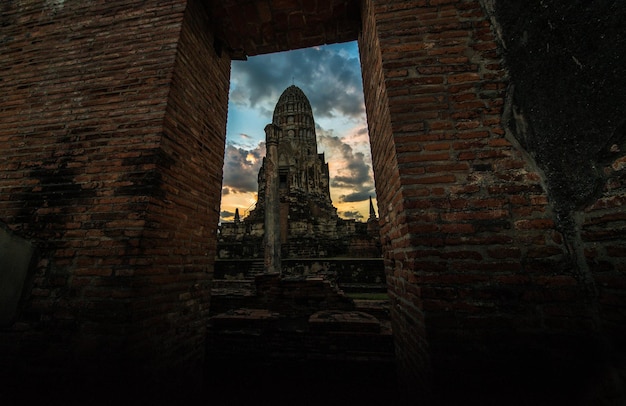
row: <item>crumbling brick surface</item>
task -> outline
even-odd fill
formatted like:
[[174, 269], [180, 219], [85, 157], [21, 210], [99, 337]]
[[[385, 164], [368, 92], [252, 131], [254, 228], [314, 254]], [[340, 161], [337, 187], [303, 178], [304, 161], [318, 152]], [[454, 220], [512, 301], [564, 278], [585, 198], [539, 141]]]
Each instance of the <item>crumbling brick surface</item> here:
[[[141, 367], [149, 360], [170, 359], [164, 363], [198, 362], [202, 357], [206, 318], [208, 314], [210, 273], [215, 251], [214, 233], [217, 222], [227, 104], [230, 59], [215, 52], [206, 10], [197, 2], [177, 2], [74, 2], [31, 2], [27, 8], [15, 2], [3, 3], [0, 54], [2, 76], [0, 98], [0, 141], [1, 145], [0, 216], [14, 232], [33, 242], [40, 258], [27, 303], [12, 330], [1, 332], [0, 341], [10, 343], [7, 358], [28, 368], [30, 357], [52, 360], [61, 370], [64, 364], [113, 364], [134, 358]], [[39, 342], [37, 353], [28, 350], [28, 342]]]
[[[599, 335], [598, 318], [609, 316], [599, 313], [594, 280], [575, 263], [579, 260], [563, 237], [540, 171], [501, 122], [509, 78], [490, 22], [480, 1], [365, 1], [362, 6], [363, 30], [359, 40], [363, 70], [364, 89], [381, 222], [381, 233], [399, 367], [411, 375], [411, 383], [428, 380], [423, 374], [430, 362], [439, 378], [466, 361], [471, 364], [469, 353], [498, 354], [508, 351], [511, 360], [542, 359], [542, 354], [558, 353], [569, 359], [572, 347], [584, 347]], [[586, 237], [598, 242], [602, 231], [589, 220], [585, 220]], [[608, 258], [610, 251], [588, 249], [587, 257]], [[602, 223], [616, 221], [616, 216], [592, 216]], [[617, 297], [609, 289], [601, 300], [606, 304]], [[619, 317], [613, 303], [606, 307], [614, 321]], [[611, 268], [621, 260], [616, 255], [603, 263]], [[620, 181], [610, 193], [620, 193]], [[605, 274], [612, 283], [617, 274]], [[614, 254], [622, 245], [611, 244]], [[413, 385], [414, 397], [422, 390]], [[598, 350], [591, 345], [586, 356]], [[553, 343], [558, 335], [562, 347]], [[606, 197], [608, 206], [615, 197]]]

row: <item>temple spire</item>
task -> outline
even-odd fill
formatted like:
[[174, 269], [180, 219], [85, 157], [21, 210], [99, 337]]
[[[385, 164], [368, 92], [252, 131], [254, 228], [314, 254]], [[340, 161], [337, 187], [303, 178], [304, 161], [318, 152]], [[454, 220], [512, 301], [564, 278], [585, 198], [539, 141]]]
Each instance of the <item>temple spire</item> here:
[[376, 213], [372, 202], [372, 198], [370, 195], [369, 202], [369, 212], [370, 210], [369, 220], [376, 220]]
[[237, 207], [234, 215], [234, 221], [235, 223], [239, 223], [240, 221], [240, 216], [238, 208]]

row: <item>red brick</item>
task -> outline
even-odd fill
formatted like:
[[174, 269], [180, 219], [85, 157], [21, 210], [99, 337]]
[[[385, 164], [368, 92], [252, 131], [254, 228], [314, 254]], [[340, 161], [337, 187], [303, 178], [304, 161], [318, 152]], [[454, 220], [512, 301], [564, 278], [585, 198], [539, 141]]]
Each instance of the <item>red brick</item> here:
[[453, 175], [438, 175], [440, 176], [419, 177], [411, 179], [407, 179], [405, 184], [427, 184], [448, 183], [452, 183], [456, 181], [456, 177]]
[[446, 142], [444, 143], [440, 143], [428, 144], [424, 145], [424, 149], [430, 151], [446, 150], [450, 149], [451, 145], [450, 143]]
[[515, 222], [515, 227], [520, 230], [535, 229], [552, 229], [555, 225], [553, 219], [533, 219], [531, 220], [520, 220]]
[[[156, 164], [159, 150], [170, 151], [162, 136], [165, 132], [180, 142], [177, 152], [197, 162], [207, 162], [203, 168], [181, 162], [160, 180], [187, 185], [189, 190], [204, 191], [204, 198], [197, 193], [179, 198], [189, 203], [171, 206], [172, 216], [180, 217], [186, 210], [189, 221], [172, 225], [163, 221], [159, 232], [168, 236], [167, 227], [176, 227], [181, 234], [194, 235], [198, 223], [209, 225], [199, 237], [208, 252], [217, 218], [216, 212], [200, 212], [189, 206], [214, 205], [219, 199], [219, 185], [189, 175], [195, 171], [221, 174], [221, 163], [212, 156], [198, 156], [193, 137], [208, 130], [204, 144], [217, 151], [222, 150], [227, 103], [229, 58], [217, 59], [209, 29], [192, 35], [189, 31], [210, 23], [202, 18], [208, 13], [190, 7], [187, 20], [183, 23], [184, 4], [140, 4], [129, 2], [122, 7], [116, 3], [67, 3], [55, 11], [54, 18], [33, 7], [38, 16], [29, 29], [41, 39], [29, 43], [25, 53], [19, 53], [15, 65], [3, 70], [2, 94], [7, 89], [21, 105], [13, 104], [10, 98], [0, 100], [0, 110], [20, 119], [9, 121], [0, 120], [0, 135], [10, 124], [17, 133], [28, 130], [31, 148], [28, 157], [16, 147], [11, 158], [15, 170], [22, 170], [27, 179], [20, 184], [35, 196], [51, 195], [44, 183], [39, 183], [31, 168], [56, 174], [58, 195], [63, 197], [47, 207], [32, 207], [39, 219], [28, 225], [30, 239], [48, 239], [53, 236], [60, 249], [49, 248], [45, 254], [50, 263], [41, 266], [56, 270], [36, 281], [35, 292], [46, 285], [57, 302], [48, 304], [53, 312], [72, 322], [74, 331], [82, 330], [89, 317], [90, 298], [122, 298], [135, 301], [141, 300], [136, 291], [130, 296], [112, 283], [112, 272], [121, 273], [125, 262], [147, 267], [159, 262], [158, 255], [147, 262], [131, 257], [142, 254], [139, 246], [146, 224], [158, 224], [161, 220], [154, 214], [161, 208], [149, 205], [160, 184], [149, 180], [158, 172], [166, 172], [166, 166]], [[102, 323], [114, 323], [119, 327], [110, 335], [122, 337], [128, 329], [130, 305], [110, 320], [114, 313], [102, 312]], [[177, 124], [191, 123], [192, 135], [163, 127], [181, 110], [189, 116], [176, 116]], [[197, 280], [208, 279], [212, 258], [199, 256], [203, 270], [195, 270]], [[150, 244], [186, 245], [190, 239], [151, 240]], [[178, 312], [175, 302], [168, 308], [154, 309], [154, 314]], [[201, 336], [187, 342], [180, 336], [179, 348], [196, 345]], [[177, 106], [183, 93], [192, 106]], [[3, 51], [22, 45], [9, 41]], [[24, 92], [19, 88], [32, 89], [31, 82], [40, 92]], [[29, 66], [21, 64], [19, 58], [30, 58]], [[164, 248], [160, 252], [167, 257], [174, 251]], [[21, 31], [24, 26], [16, 25], [7, 29]], [[63, 327], [52, 318], [48, 325]], [[185, 63], [176, 63], [176, 57], [185, 58]], [[171, 86], [173, 74], [179, 87]], [[128, 180], [128, 174], [137, 175], [135, 180]], [[2, 206], [3, 215], [13, 216]], [[22, 109], [27, 102], [33, 109]], [[0, 189], [5, 181], [0, 176]], [[45, 65], [46, 73], [38, 70]], [[179, 327], [186, 329], [181, 319]], [[55, 226], [53, 232], [46, 224]]]
[[459, 163], [455, 164], [432, 165], [425, 168], [426, 172], [432, 173], [443, 172], [465, 171], [469, 169], [469, 166], [465, 163]]
[[455, 224], [442, 224], [440, 228], [441, 232], [446, 233], [456, 234], [461, 233], [461, 234], [466, 233], [473, 233], [475, 230], [473, 224], [460, 223]]
[[440, 254], [441, 258], [450, 259], [462, 259], [483, 260], [483, 255], [476, 251], [471, 251], [465, 250], [467, 251], [457, 251], [443, 252]]
[[451, 222], [454, 221], [477, 220], [497, 219], [502, 218], [506, 218], [510, 215], [507, 210], [491, 210], [487, 211], [471, 211], [457, 212], [445, 213], [441, 214], [442, 220]]
[[429, 154], [423, 153], [421, 154], [408, 154], [400, 156], [398, 160], [399, 163], [410, 162], [421, 162], [442, 161], [448, 161], [451, 156], [447, 153], [431, 153]]
[[626, 257], [626, 245], [610, 245], [605, 248], [608, 255], [612, 257]]
[[527, 254], [526, 254], [528, 258], [544, 258], [564, 254], [563, 248], [557, 247], [546, 246], [544, 247], [536, 247], [528, 249]]
[[477, 73], [472, 73], [468, 72], [466, 73], [465, 73], [450, 75], [447, 78], [447, 82], [451, 84], [470, 82], [475, 82], [479, 80], [481, 76]]

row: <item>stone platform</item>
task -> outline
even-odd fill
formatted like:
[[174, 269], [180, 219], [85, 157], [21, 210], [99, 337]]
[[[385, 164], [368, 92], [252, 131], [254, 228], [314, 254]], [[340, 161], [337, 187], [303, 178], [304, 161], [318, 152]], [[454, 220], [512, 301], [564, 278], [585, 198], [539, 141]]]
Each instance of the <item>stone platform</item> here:
[[225, 283], [216, 285], [211, 308], [220, 310], [210, 318], [207, 352], [209, 363], [229, 360], [235, 362], [264, 362], [327, 361], [358, 362], [371, 361], [391, 365], [394, 361], [394, 349], [386, 301], [354, 301], [323, 278], [282, 278], [277, 275], [258, 275], [253, 284]]

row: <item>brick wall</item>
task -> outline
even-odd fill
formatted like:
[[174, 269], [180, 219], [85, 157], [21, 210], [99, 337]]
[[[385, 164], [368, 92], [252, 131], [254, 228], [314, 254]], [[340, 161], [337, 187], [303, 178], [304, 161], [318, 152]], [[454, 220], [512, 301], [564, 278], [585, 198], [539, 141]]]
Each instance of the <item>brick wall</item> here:
[[410, 287], [408, 276], [402, 276], [402, 252], [408, 247], [406, 216], [404, 210], [404, 190], [401, 186], [396, 143], [391, 122], [390, 109], [390, 99], [394, 94], [392, 90], [388, 92], [385, 75], [383, 69], [381, 32], [377, 18], [384, 5], [369, 1], [364, 1], [362, 9], [363, 30], [359, 38], [364, 94], [366, 104], [374, 173], [377, 190], [377, 195], [381, 240], [391, 304], [392, 324], [398, 369], [405, 372], [398, 374], [404, 388], [414, 388], [415, 392], [419, 392], [422, 399], [427, 396], [429, 385], [429, 361], [423, 315], [418, 289]]
[[[593, 283], [574, 264], [576, 259], [555, 226], [554, 215], [538, 169], [502, 125], [508, 78], [490, 23], [478, 1], [438, 0], [394, 1], [365, 1], [363, 9], [363, 33], [360, 40], [364, 87], [381, 222], [381, 229], [399, 367], [411, 399], [423, 397], [424, 368], [430, 359], [440, 399], [450, 378], [457, 378], [464, 382], [478, 382], [485, 377], [516, 381], [522, 368], [537, 361], [539, 365], [552, 365], [544, 356], [557, 352], [567, 366], [588, 354], [572, 352], [586, 349], [598, 337], [598, 316]], [[604, 300], [617, 317], [613, 293], [607, 291]], [[608, 251], [587, 250], [587, 257], [610, 255]], [[614, 213], [603, 221], [619, 221]], [[490, 365], [478, 371], [475, 365]], [[617, 277], [617, 269], [606, 278]], [[589, 220], [584, 220], [588, 228], [594, 227]]]
[[15, 233], [35, 243], [40, 258], [19, 319], [12, 328], [0, 332], [2, 370], [38, 368], [97, 367], [98, 363], [165, 364], [172, 362], [175, 352], [187, 354], [176, 361], [200, 357], [209, 297], [208, 283], [215, 249], [213, 237], [217, 220], [226, 117], [229, 57], [216, 55], [202, 9], [188, 12], [183, 22], [185, 2], [106, 1], [88, 2], [10, 2], [2, 5], [0, 48], [0, 141], [3, 152], [0, 158], [0, 217]]
[[607, 337], [617, 348], [623, 350], [622, 343], [626, 342], [626, 325], [623, 320], [626, 315], [624, 304], [626, 300], [626, 229], [623, 224], [626, 216], [623, 206], [626, 201], [626, 177], [624, 173], [626, 158], [622, 157], [607, 164], [602, 170], [607, 178], [601, 197], [596, 201], [587, 206], [583, 211], [576, 216], [577, 233], [575, 242], [581, 265], [586, 268], [592, 277], [598, 297], [597, 302], [600, 322]]
[[[219, 213], [230, 72], [230, 59], [227, 54], [213, 48], [214, 39], [209, 28], [211, 24], [208, 11], [201, 1], [189, 1], [182, 27], [164, 121], [157, 165], [159, 184], [158, 190], [150, 198], [143, 239], [132, 259], [138, 261], [134, 268], [134, 282], [137, 287], [133, 309], [134, 339], [133, 353], [146, 357], [150, 371], [156, 366], [166, 367], [169, 374], [175, 366], [185, 371], [192, 362], [199, 368], [203, 361], [210, 296], [210, 285], [216, 253], [216, 238]], [[158, 361], [157, 365], [150, 365], [152, 360]]]

